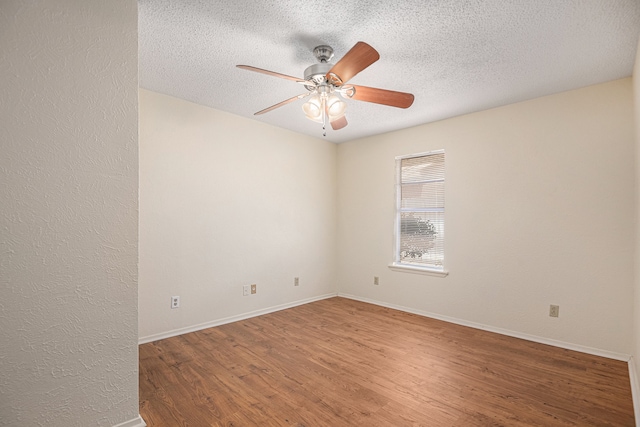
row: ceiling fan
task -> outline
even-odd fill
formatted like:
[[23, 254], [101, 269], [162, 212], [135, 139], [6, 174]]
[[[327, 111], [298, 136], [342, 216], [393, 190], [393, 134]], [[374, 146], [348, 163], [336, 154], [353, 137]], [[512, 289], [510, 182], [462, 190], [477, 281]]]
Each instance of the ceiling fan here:
[[285, 100], [255, 113], [255, 115], [260, 115], [300, 99], [311, 97], [302, 107], [307, 118], [322, 124], [325, 131], [327, 120], [335, 131], [343, 128], [348, 124], [345, 115], [346, 103], [339, 98], [337, 94], [346, 99], [351, 99], [401, 108], [409, 108], [415, 99], [413, 94], [357, 85], [345, 84], [353, 77], [379, 59], [379, 53], [372, 47], [364, 42], [358, 42], [334, 65], [327, 63], [333, 56], [333, 49], [326, 45], [316, 46], [313, 52], [319, 63], [312, 65], [305, 70], [303, 79], [247, 65], [237, 65], [238, 68], [261, 73], [289, 80], [304, 85], [308, 92]]

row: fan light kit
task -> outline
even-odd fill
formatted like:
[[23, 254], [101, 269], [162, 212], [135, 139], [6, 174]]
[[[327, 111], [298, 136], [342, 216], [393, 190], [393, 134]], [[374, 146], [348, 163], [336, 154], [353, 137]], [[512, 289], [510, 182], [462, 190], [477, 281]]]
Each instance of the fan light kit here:
[[294, 77], [246, 65], [236, 65], [240, 68], [294, 81], [305, 86], [308, 92], [291, 98], [255, 113], [255, 115], [263, 114], [300, 99], [310, 98], [301, 106], [307, 118], [323, 125], [323, 135], [326, 136], [326, 125], [328, 121], [335, 131], [344, 128], [347, 124], [345, 113], [347, 105], [341, 98], [357, 100], [401, 108], [407, 108], [412, 105], [414, 98], [413, 94], [363, 86], [347, 85], [347, 81], [379, 59], [379, 53], [365, 42], [358, 42], [343, 58], [334, 65], [329, 64], [329, 60], [333, 57], [333, 49], [326, 45], [317, 46], [313, 52], [319, 63], [310, 66], [304, 72], [304, 79]]

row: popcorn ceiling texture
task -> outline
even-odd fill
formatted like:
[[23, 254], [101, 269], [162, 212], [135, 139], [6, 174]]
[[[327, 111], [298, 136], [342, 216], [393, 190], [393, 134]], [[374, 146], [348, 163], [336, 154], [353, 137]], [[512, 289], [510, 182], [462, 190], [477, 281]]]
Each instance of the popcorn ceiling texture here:
[[189, 0], [140, 0], [139, 5], [140, 81], [141, 87], [321, 138], [321, 126], [304, 118], [300, 100], [260, 116], [252, 116], [255, 112], [306, 91], [293, 82], [235, 68], [235, 64], [246, 64], [294, 76], [301, 77], [305, 68], [316, 62], [311, 50], [319, 44], [330, 44], [335, 50], [334, 64], [359, 40], [367, 42], [379, 51], [381, 59], [352, 79], [351, 83], [415, 93], [415, 104], [407, 110], [348, 100], [347, 115], [350, 125], [339, 131], [328, 130], [326, 139], [339, 142], [413, 126], [485, 109], [630, 76], [632, 71], [640, 28], [640, 3], [636, 0], [556, 0], [384, 1], [348, 1], [335, 4], [319, 1]]
[[54, 2], [6, 0], [0, 8], [0, 115], [2, 119], [0, 170], [0, 287], [3, 293], [0, 306], [0, 426], [85, 426], [144, 425], [138, 415], [137, 340], [137, 212], [138, 202], [137, 89], [137, 8], [135, 1], [116, 2], [59, 0]]

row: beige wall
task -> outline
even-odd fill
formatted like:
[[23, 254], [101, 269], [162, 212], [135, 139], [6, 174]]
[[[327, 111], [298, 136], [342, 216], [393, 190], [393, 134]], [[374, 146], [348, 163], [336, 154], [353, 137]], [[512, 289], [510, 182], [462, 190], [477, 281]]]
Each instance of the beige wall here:
[[[336, 293], [336, 145], [157, 93], [140, 90], [140, 338], [146, 341], [247, 315]], [[257, 295], [242, 296], [242, 285], [257, 283]], [[173, 294], [181, 296], [181, 308], [170, 310], [170, 298]], [[300, 286], [293, 287], [294, 277], [300, 277]]]
[[635, 193], [636, 209], [635, 250], [634, 314], [633, 331], [633, 341], [631, 374], [631, 378], [635, 401], [636, 419], [640, 421], [640, 389], [638, 386], [638, 372], [640, 372], [640, 203], [640, 125], [640, 40], [639, 42], [633, 76], [633, 88], [635, 127], [636, 183]]
[[0, 139], [0, 288], [3, 292], [0, 304], [0, 426], [113, 426], [127, 421], [129, 427], [143, 424], [138, 416], [137, 289], [138, 154], [137, 135], [137, 4], [132, 0], [116, 3], [94, 0], [22, 1], [7, 0], [0, 7], [0, 115], [3, 124]]
[[[339, 213], [338, 251], [338, 286], [341, 293], [475, 325], [488, 327], [529, 337], [539, 337], [622, 358], [631, 353], [633, 299], [634, 213], [634, 135], [631, 78], [615, 81], [339, 145], [338, 153]], [[390, 271], [387, 266], [392, 261], [394, 209], [394, 157], [438, 149], [446, 149], [446, 217], [445, 260], [449, 276], [442, 278]], [[548, 317], [549, 304], [560, 305], [560, 318]], [[380, 276], [380, 286], [373, 286], [373, 276]]]

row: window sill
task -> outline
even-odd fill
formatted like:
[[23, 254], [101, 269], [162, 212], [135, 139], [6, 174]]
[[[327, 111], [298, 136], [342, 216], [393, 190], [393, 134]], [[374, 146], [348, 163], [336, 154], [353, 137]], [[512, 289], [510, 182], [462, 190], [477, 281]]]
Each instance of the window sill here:
[[440, 277], [446, 277], [450, 272], [443, 270], [439, 270], [416, 266], [409, 265], [403, 264], [393, 263], [388, 266], [388, 268], [394, 271], [403, 272], [433, 276]]

